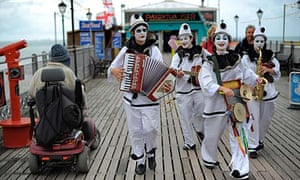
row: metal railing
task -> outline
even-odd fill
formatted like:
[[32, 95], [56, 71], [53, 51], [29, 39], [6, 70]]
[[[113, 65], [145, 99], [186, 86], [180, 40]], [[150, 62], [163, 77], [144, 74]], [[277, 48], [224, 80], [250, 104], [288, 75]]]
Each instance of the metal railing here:
[[[28, 96], [27, 97], [28, 86], [33, 75], [38, 69], [46, 65], [49, 60], [48, 52], [43, 51], [41, 54], [33, 54], [29, 57], [20, 58], [19, 64], [24, 66], [24, 80], [19, 81], [20, 93], [20, 102], [21, 110], [22, 114], [27, 114], [28, 110], [27, 102]], [[86, 46], [84, 47], [80, 47], [76, 49], [77, 69], [78, 73], [77, 75], [79, 79], [85, 81], [92, 77], [93, 73], [92, 69], [93, 64], [89, 57], [94, 55], [95, 49], [94, 51], [94, 46]], [[6, 105], [1, 107], [0, 108], [0, 120], [10, 118], [10, 111], [9, 88], [9, 83], [8, 78], [5, 72], [7, 72], [7, 68], [8, 67], [4, 66], [5, 62], [0, 62], [1, 67], [0, 71], [4, 72], [5, 96], [6, 94]], [[68, 49], [70, 55], [71, 61], [70, 68], [74, 71], [75, 67], [74, 66], [74, 54], [72, 53], [73, 49]]]

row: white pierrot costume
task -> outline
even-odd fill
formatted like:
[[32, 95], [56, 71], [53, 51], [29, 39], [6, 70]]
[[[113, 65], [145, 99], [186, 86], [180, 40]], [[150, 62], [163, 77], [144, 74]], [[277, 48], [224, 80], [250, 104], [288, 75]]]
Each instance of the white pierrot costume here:
[[[263, 57], [268, 58], [269, 59], [265, 60], [273, 64], [272, 70], [276, 73], [271, 75], [273, 82], [269, 82], [264, 88], [265, 94], [262, 101], [254, 100], [254, 97], [248, 104], [254, 120], [253, 124], [254, 129], [249, 132], [249, 152], [256, 152], [257, 148], [259, 144], [259, 141], [263, 142], [269, 126], [272, 118], [274, 114], [274, 102], [280, 93], [277, 91], [274, 83], [280, 79], [281, 75], [280, 69], [280, 65], [278, 61], [271, 51], [264, 48], [262, 49]], [[242, 61], [245, 67], [251, 70], [256, 73], [257, 67], [256, 61], [258, 57], [258, 53], [253, 49], [253, 51], [251, 51], [247, 54], [243, 56]], [[265, 27], [258, 27], [254, 33], [254, 42], [259, 37], [263, 37], [266, 44], [267, 37], [265, 34]], [[270, 54], [267, 57], [264, 53]]]
[[[203, 116], [205, 117], [204, 124], [204, 133], [205, 135], [203, 143], [202, 141], [201, 153], [204, 164], [208, 167], [213, 167], [218, 164], [217, 149], [218, 143], [224, 131], [226, 125], [227, 123], [228, 128], [232, 158], [231, 160], [232, 164], [232, 168], [231, 176], [236, 170], [240, 176], [248, 177], [249, 169], [249, 161], [247, 153], [247, 132], [251, 125], [251, 119], [245, 121], [241, 123], [236, 123], [235, 127], [241, 136], [239, 140], [234, 132], [233, 125], [229, 118], [230, 113], [227, 109], [224, 97], [224, 95], [220, 94], [218, 90], [220, 86], [217, 79], [217, 74], [214, 70], [214, 66], [217, 66], [212, 59], [213, 59], [213, 55], [219, 63], [219, 69], [220, 79], [222, 82], [240, 79], [244, 83], [252, 87], [254, 87], [256, 83], [257, 77], [255, 73], [249, 69], [245, 68], [241, 62], [238, 54], [234, 54], [233, 52], [228, 50], [223, 54], [219, 54], [216, 52], [203, 63], [202, 68], [199, 75], [200, 83], [203, 92], [206, 97], [205, 106]], [[213, 38], [215, 43], [215, 38], [220, 34], [227, 35], [230, 42], [231, 38], [226, 29], [226, 24], [221, 23], [217, 28]], [[225, 65], [221, 65], [223, 61], [231, 62]]]
[[[154, 102], [147, 97], [141, 93], [123, 92], [123, 104], [126, 114], [127, 125], [128, 127], [131, 144], [132, 152], [139, 164], [144, 163], [145, 157], [145, 147], [146, 149], [146, 153], [157, 148], [157, 135], [159, 127], [160, 121], [160, 108], [159, 101]], [[130, 43], [123, 47], [113, 61], [108, 69], [108, 80], [110, 81], [113, 79], [113, 75], [111, 71], [112, 68], [123, 68], [123, 64], [126, 52], [131, 48], [131, 50], [138, 50], [131, 47], [139, 47], [135, 44], [134, 37], [132, 37], [130, 42], [135, 45], [130, 46]], [[157, 46], [153, 44], [149, 44], [149, 46], [144, 49], [143, 52], [138, 53], [144, 53], [151, 57], [151, 58], [159, 61], [163, 61], [161, 53]], [[130, 24], [131, 24], [130, 32], [141, 26], [148, 28], [148, 24], [144, 21], [142, 17], [138, 15], [132, 15]]]
[[[176, 80], [175, 90], [176, 94], [176, 102], [179, 108], [179, 113], [184, 139], [184, 143], [191, 146], [196, 144], [194, 139], [193, 132], [193, 125], [197, 132], [203, 133], [203, 119], [202, 115], [204, 107], [205, 102], [202, 94], [201, 87], [196, 85], [191, 82], [191, 74], [188, 73], [192, 71], [192, 67], [199, 66], [201, 67], [203, 59], [209, 54], [206, 50], [201, 48], [201, 46], [193, 46], [189, 48], [184, 48], [180, 45], [172, 59], [171, 63], [170, 68], [174, 69], [178, 71], [182, 70], [182, 71], [186, 72], [183, 77], [177, 77]], [[187, 23], [183, 23], [180, 27], [178, 36], [188, 36], [193, 37], [190, 27]], [[192, 43], [192, 37], [189, 42]]]

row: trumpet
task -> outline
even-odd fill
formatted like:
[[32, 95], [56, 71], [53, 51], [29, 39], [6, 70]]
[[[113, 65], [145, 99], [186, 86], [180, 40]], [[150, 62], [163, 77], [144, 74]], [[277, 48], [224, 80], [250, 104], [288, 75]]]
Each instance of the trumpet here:
[[261, 75], [262, 65], [262, 52], [260, 48], [259, 51], [259, 56], [257, 62], [256, 74], [261, 78], [263, 79], [263, 83], [259, 84], [256, 85], [254, 89], [254, 99], [257, 100], [261, 101], [265, 95], [265, 93], [264, 89], [267, 84], [268, 84], [268, 80]]

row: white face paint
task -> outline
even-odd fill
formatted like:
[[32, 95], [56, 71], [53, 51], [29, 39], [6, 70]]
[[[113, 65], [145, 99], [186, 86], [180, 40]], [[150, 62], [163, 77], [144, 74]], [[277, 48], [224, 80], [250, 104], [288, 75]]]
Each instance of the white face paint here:
[[215, 38], [214, 45], [216, 46], [216, 50], [220, 51], [224, 51], [228, 49], [227, 48], [229, 44], [229, 38], [226, 34], [222, 33], [218, 33], [220, 34], [217, 34]]
[[183, 48], [189, 48], [191, 46], [192, 42], [192, 38], [188, 35], [183, 35], [179, 37], [180, 43]]
[[254, 48], [257, 49], [262, 49], [263, 48], [265, 44], [265, 40], [263, 36], [256, 36], [254, 40]]
[[134, 35], [136, 40], [142, 42], [146, 41], [147, 33], [147, 29], [146, 27], [141, 25], [142, 26], [138, 26], [134, 31]]

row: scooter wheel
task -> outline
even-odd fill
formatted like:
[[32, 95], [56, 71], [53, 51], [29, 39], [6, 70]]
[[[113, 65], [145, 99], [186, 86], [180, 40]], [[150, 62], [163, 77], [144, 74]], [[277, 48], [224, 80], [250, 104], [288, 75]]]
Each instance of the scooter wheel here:
[[29, 170], [30, 168], [31, 173], [35, 174], [39, 172], [40, 168], [40, 163], [37, 155], [31, 154], [30, 153], [28, 160], [29, 166]]
[[101, 139], [100, 131], [96, 128], [96, 134], [94, 138], [93, 143], [92, 143], [90, 148], [92, 149], [90, 150], [94, 150], [97, 149], [100, 143]]
[[76, 165], [76, 170], [81, 173], [87, 173], [89, 169], [90, 161], [88, 151], [88, 147], [85, 146], [83, 151], [78, 155], [78, 159]]

